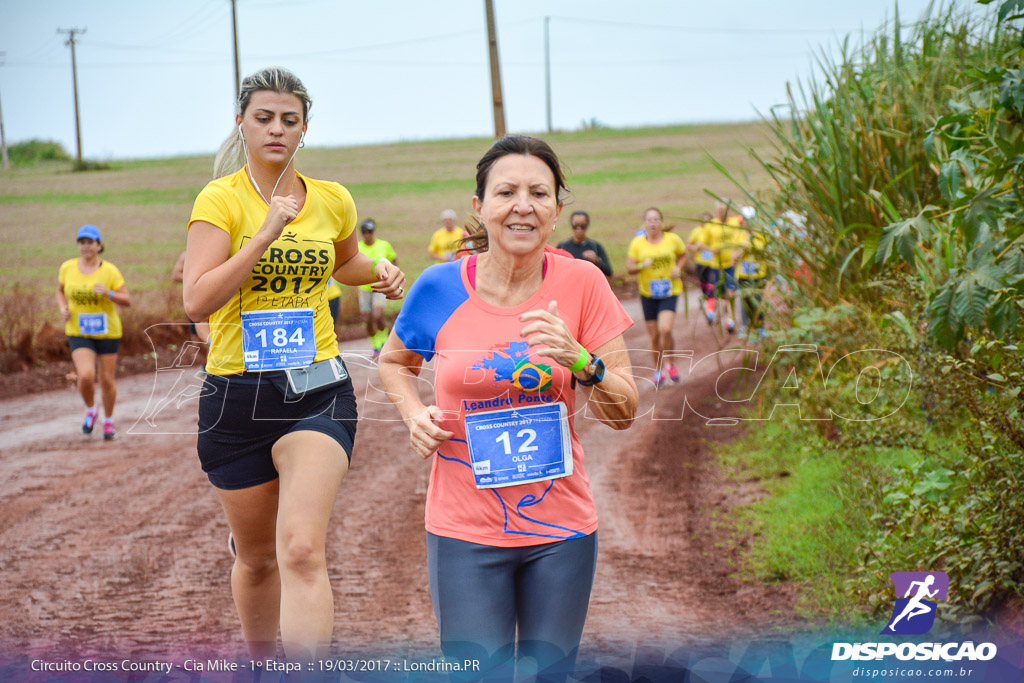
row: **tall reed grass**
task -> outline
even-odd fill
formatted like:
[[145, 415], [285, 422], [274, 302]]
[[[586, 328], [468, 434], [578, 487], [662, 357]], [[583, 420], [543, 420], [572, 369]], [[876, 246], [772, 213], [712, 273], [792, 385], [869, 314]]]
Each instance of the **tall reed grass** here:
[[[863, 560], [845, 588], [851, 600], [883, 609], [869, 598], [885, 594], [887, 574], [900, 566], [946, 570], [957, 585], [972, 588], [953, 595], [943, 614], [962, 622], [972, 622], [1020, 591], [1024, 578], [1024, 422], [1024, 83], [1022, 32], [1007, 16], [1020, 4], [1013, 0], [987, 16], [966, 13], [949, 4], [904, 27], [897, 18], [858, 47], [844, 41], [835, 57], [820, 55], [817, 76], [789, 88], [787, 102], [765, 117], [772, 131], [773, 153], [756, 157], [775, 185], [773, 192], [743, 191], [759, 208], [760, 227], [771, 240], [776, 271], [784, 276], [804, 266], [811, 276], [791, 279], [795, 315], [835, 321], [823, 334], [829, 344], [863, 348], [878, 345], [912, 359], [918, 388], [914, 398], [923, 413], [915, 428], [940, 435], [944, 448], [925, 451], [912, 467], [894, 467], [881, 506], [865, 501], [855, 513], [871, 516], [877, 531], [860, 550]], [[901, 419], [872, 427], [898, 436], [908, 425]], [[829, 311], [854, 310], [840, 319]], [[774, 219], [786, 213], [801, 220]]]

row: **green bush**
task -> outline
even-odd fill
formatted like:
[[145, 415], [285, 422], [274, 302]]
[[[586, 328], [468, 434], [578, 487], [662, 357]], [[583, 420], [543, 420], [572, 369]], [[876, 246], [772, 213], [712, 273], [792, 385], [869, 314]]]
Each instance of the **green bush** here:
[[68, 161], [72, 159], [59, 142], [46, 140], [34, 139], [18, 143], [8, 148], [9, 159], [13, 165], [28, 165], [42, 161]]

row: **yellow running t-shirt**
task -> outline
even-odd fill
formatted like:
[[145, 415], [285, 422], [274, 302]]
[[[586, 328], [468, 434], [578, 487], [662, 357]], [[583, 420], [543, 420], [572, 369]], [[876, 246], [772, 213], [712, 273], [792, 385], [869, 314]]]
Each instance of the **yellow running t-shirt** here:
[[[210, 316], [211, 338], [206, 370], [209, 374], [226, 375], [244, 372], [251, 350], [243, 347], [243, 323], [249, 331], [247, 337], [251, 349], [254, 336], [266, 347], [273, 348], [279, 330], [286, 330], [285, 342], [311, 345], [304, 331], [311, 331], [315, 341], [315, 362], [337, 356], [339, 352], [327, 298], [327, 283], [335, 268], [335, 244], [351, 234], [358, 220], [351, 194], [339, 183], [312, 179], [296, 173], [306, 187], [306, 201], [296, 217], [257, 262], [237, 295]], [[230, 255], [237, 253], [261, 228], [269, 207], [255, 191], [244, 168], [234, 174], [210, 182], [196, 199], [188, 226], [197, 221], [205, 221], [227, 232], [231, 239]], [[287, 327], [259, 329], [260, 318], [271, 318], [275, 315], [290, 316]]]
[[463, 239], [464, 235], [462, 230], [457, 227], [449, 232], [446, 227], [441, 227], [433, 233], [427, 250], [449, 262], [459, 248], [459, 241]]
[[94, 285], [98, 283], [115, 292], [126, 284], [120, 270], [108, 261], [102, 259], [97, 271], [88, 275], [82, 274], [78, 268], [79, 258], [72, 258], [61, 264], [59, 272], [59, 282], [68, 301], [71, 316], [65, 325], [65, 335], [70, 336], [79, 336], [94, 339], [120, 339], [122, 335], [122, 324], [115, 304], [111, 299], [95, 294]]
[[744, 252], [735, 272], [737, 279], [754, 280], [766, 278], [768, 273], [765, 250], [767, 243], [763, 233], [753, 233], [741, 228], [737, 230], [743, 239]]
[[742, 240], [736, 233], [736, 228], [732, 223], [734, 219], [728, 218], [725, 225], [715, 222], [706, 223], [692, 230], [688, 239], [689, 244], [703, 243], [707, 246], [708, 250], [698, 249], [694, 257], [696, 263], [716, 269], [727, 268], [733, 266], [733, 256], [732, 249], [741, 246]]
[[328, 282], [327, 299], [330, 301], [340, 298], [343, 293], [343, 286], [338, 282], [330, 278]]
[[653, 262], [650, 267], [641, 269], [638, 274], [638, 286], [641, 295], [648, 298], [665, 298], [682, 293], [682, 281], [680, 277], [673, 278], [672, 273], [678, 258], [686, 252], [684, 243], [678, 235], [668, 232], [663, 232], [661, 241], [653, 245], [649, 242], [646, 234], [634, 238], [629, 245], [628, 256], [633, 258], [639, 266], [649, 257]]

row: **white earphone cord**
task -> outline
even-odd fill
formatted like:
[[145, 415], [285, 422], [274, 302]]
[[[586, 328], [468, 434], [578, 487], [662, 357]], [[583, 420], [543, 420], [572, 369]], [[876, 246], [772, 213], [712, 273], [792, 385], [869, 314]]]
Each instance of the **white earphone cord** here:
[[[269, 207], [270, 203], [262, 193], [260, 188], [251, 173], [249, 162], [248, 151], [244, 136], [241, 132], [241, 124], [238, 129], [243, 146], [246, 162], [246, 168], [247, 174], [258, 194]], [[285, 168], [279, 176], [272, 190], [271, 197], [272, 199], [280, 182], [297, 153], [299, 146], [297, 146]], [[305, 137], [303, 132], [302, 137]]]

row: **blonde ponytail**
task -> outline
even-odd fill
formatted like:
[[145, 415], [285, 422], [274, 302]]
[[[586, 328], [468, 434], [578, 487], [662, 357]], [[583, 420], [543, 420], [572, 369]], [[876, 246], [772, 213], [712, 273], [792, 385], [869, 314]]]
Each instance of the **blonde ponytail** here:
[[243, 168], [246, 162], [244, 149], [240, 133], [236, 128], [222, 143], [217, 153], [214, 164], [214, 180], [234, 173]]

